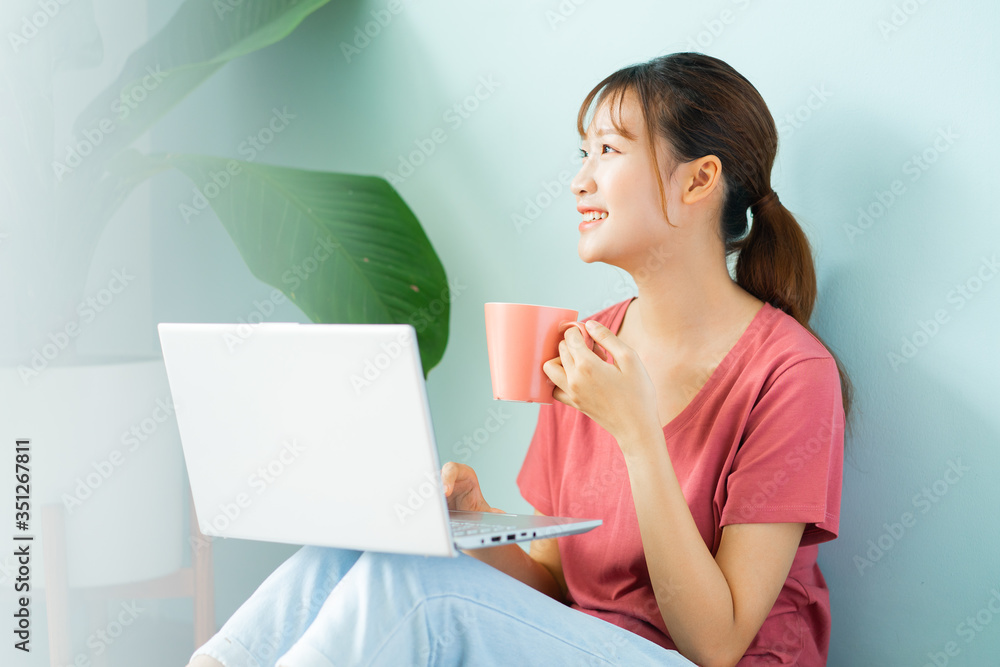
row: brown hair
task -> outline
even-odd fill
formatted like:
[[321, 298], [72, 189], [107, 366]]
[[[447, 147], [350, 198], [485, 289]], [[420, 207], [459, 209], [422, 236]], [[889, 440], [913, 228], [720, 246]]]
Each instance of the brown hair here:
[[[794, 216], [780, 202], [770, 186], [770, 177], [779, 139], [773, 119], [761, 95], [751, 83], [728, 64], [716, 58], [699, 53], [674, 53], [621, 69], [605, 78], [589, 92], [578, 113], [577, 125], [580, 136], [585, 136], [585, 119], [591, 108], [609, 100], [618, 113], [610, 115], [617, 131], [630, 139], [635, 136], [620, 124], [621, 106], [627, 93], [633, 93], [641, 106], [664, 211], [666, 198], [655, 152], [654, 136], [666, 139], [674, 165], [711, 154], [721, 160], [724, 190], [720, 229], [727, 255], [737, 253], [736, 282], [747, 292], [792, 316], [819, 340], [809, 323], [817, 292], [815, 271], [809, 242]], [[849, 412], [853, 388], [843, 366], [834, 354], [840, 377], [845, 414]], [[753, 225], [748, 225], [747, 208], [753, 213]]]

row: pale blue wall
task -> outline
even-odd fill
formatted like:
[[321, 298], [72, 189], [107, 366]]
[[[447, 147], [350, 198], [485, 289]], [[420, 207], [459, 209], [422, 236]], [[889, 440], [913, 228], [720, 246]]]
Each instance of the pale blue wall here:
[[[437, 126], [448, 138], [398, 189], [423, 223], [451, 278], [465, 287], [453, 304], [450, 342], [443, 362], [430, 374], [429, 387], [441, 460], [463, 458], [454, 445], [481, 428], [493, 408], [484, 345], [483, 302], [516, 300], [572, 307], [586, 315], [632, 294], [626, 277], [614, 267], [584, 264], [576, 254], [576, 217], [566, 188], [531, 225], [517, 229], [511, 218], [576, 162], [575, 112], [583, 96], [601, 77], [622, 66], [663, 53], [695, 48], [728, 61], [758, 87], [776, 118], [799, 114], [801, 122], [783, 122], [773, 187], [804, 225], [815, 248], [820, 292], [814, 325], [845, 361], [857, 388], [856, 419], [845, 475], [840, 539], [820, 550], [836, 617], [830, 665], [921, 665], [955, 641], [948, 665], [994, 665], [1000, 652], [1000, 619], [985, 610], [1000, 582], [997, 478], [1000, 473], [1000, 383], [996, 331], [1000, 326], [1000, 278], [977, 285], [979, 267], [1000, 257], [1000, 234], [995, 206], [999, 53], [994, 40], [1000, 21], [996, 3], [751, 1], [695, 3], [546, 0], [523, 3], [404, 3], [404, 9], [348, 64], [340, 45], [387, 3], [377, 1], [325, 7], [278, 45], [229, 65], [166, 117], [154, 139], [161, 148], [235, 156], [241, 138], [263, 126], [275, 106], [298, 116], [258, 160], [292, 166], [383, 175]], [[209, 218], [186, 226], [175, 211], [190, 186], [180, 177], [161, 180], [154, 231], [154, 320], [244, 318], [270, 289], [251, 277], [221, 227]], [[510, 418], [466, 461], [477, 469], [488, 501], [508, 511], [527, 510], [513, 482], [533, 430], [537, 407], [502, 404]], [[223, 620], [290, 549], [235, 542], [217, 545], [219, 616]], [[482, 76], [500, 85], [458, 128], [444, 118], [445, 111], [474, 92]], [[887, 355], [900, 352], [940, 310], [946, 320], [908, 362], [893, 368]], [[898, 179], [897, 196], [887, 211], [857, 235], [848, 227]], [[889, 548], [871, 567], [863, 567], [870, 541]], [[981, 290], [962, 304], [952, 291], [962, 283]], [[926, 152], [930, 165], [914, 172], [912, 157]], [[981, 632], [960, 624], [980, 612]], [[947, 483], [951, 461], [968, 468]], [[913, 519], [901, 534], [894, 525], [909, 511]], [[301, 318], [289, 305], [280, 319]], [[917, 498], [927, 487], [934, 503]]]

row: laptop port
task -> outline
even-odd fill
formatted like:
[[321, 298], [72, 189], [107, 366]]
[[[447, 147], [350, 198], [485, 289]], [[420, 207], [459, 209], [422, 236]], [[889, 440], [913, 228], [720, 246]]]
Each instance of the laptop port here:
[[508, 534], [507, 537], [508, 540], [512, 540], [516, 539], [516, 534]]
[[494, 536], [496, 537], [492, 537], [491, 540], [493, 542], [498, 542], [501, 540], [501, 536]]

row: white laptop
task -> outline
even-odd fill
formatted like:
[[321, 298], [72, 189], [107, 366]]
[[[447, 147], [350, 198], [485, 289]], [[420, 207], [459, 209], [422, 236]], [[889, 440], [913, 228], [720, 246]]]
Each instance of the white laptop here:
[[458, 556], [458, 550], [587, 532], [603, 521], [527, 515], [449, 511], [444, 491], [415, 330], [408, 324], [196, 324], [160, 323], [158, 329], [199, 527], [205, 535], [432, 556]]

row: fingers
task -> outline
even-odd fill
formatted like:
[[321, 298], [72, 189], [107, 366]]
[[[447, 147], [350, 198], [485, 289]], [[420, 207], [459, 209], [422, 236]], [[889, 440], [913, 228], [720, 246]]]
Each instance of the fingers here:
[[560, 344], [560, 347], [564, 342], [568, 348], [578, 354], [582, 353], [582, 349], [593, 349], [592, 344], [588, 344], [578, 327], [574, 326], [566, 330], [563, 340]]
[[451, 494], [457, 486], [466, 482], [474, 489], [478, 487], [478, 480], [472, 468], [468, 465], [452, 461], [448, 461], [442, 466], [441, 473], [442, 484], [445, 490], [446, 496]]
[[576, 364], [573, 354], [568, 343], [565, 340], [560, 342], [558, 347], [559, 353], [559, 357], [567, 374], [573, 372]]
[[[595, 341], [595, 353], [599, 346], [606, 351], [607, 355], [598, 354], [607, 362], [609, 356], [616, 360], [625, 358], [631, 349], [625, 344], [608, 328], [596, 320], [587, 320], [586, 325], [589, 333]], [[621, 365], [616, 361], [616, 365]]]
[[563, 366], [560, 351], [560, 356], [546, 361], [543, 365], [543, 370], [549, 378], [557, 387], [566, 385], [566, 373]]
[[443, 484], [446, 497], [450, 495], [453, 490], [458, 477], [458, 473], [460, 469], [460, 464], [450, 461], [444, 464], [441, 471], [442, 484]]
[[[606, 362], [613, 361], [613, 356], [610, 351], [598, 342], [598, 337], [591, 335], [589, 343], [578, 330], [575, 334], [572, 330], [578, 327], [571, 327], [565, 331], [564, 340], [569, 349], [570, 356], [575, 363], [583, 363], [586, 353], [582, 351], [586, 349], [591, 351], [601, 360]], [[608, 336], [611, 336], [620, 346], [624, 346], [611, 331], [606, 329]]]
[[472, 468], [465, 464], [449, 461], [442, 468], [441, 475], [446, 497], [448, 508], [454, 510], [479, 511], [490, 511], [488, 505], [482, 495], [477, 476]]

